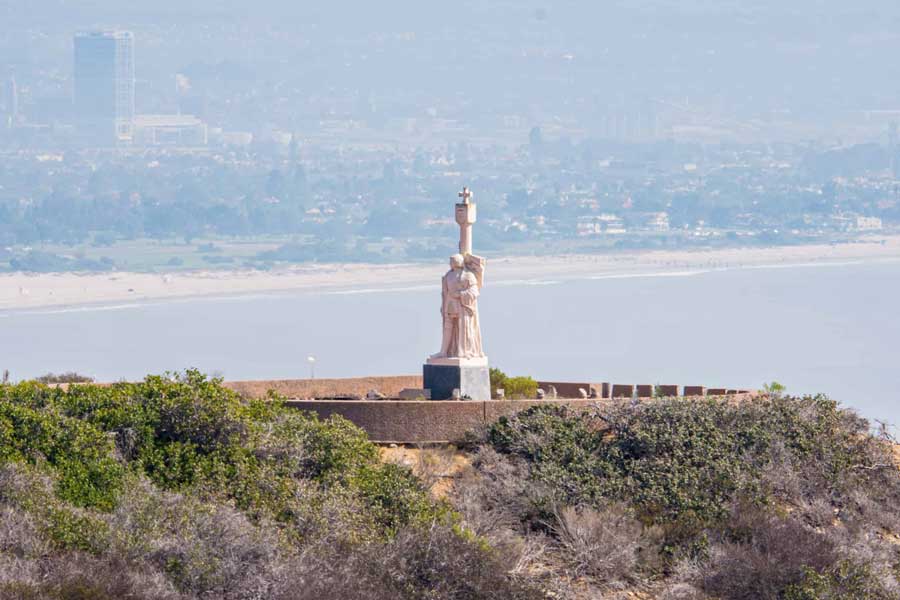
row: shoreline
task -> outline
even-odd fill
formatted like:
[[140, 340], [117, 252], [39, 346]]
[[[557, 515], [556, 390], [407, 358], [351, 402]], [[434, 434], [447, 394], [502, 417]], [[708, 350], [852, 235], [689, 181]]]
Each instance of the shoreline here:
[[[181, 301], [203, 298], [225, 298], [280, 293], [362, 293], [400, 291], [437, 286], [447, 267], [442, 261], [430, 263], [384, 264], [312, 264], [292, 266], [270, 271], [195, 271], [151, 274], [127, 272], [95, 273], [0, 274], [0, 313], [40, 309], [123, 307], [149, 302]], [[764, 268], [791, 268], [861, 263], [900, 262], [900, 236], [871, 236], [852, 243], [703, 250], [658, 250], [588, 255], [524, 256], [488, 258], [487, 285], [537, 285], [576, 280], [653, 276], [686, 276], [721, 270]]]

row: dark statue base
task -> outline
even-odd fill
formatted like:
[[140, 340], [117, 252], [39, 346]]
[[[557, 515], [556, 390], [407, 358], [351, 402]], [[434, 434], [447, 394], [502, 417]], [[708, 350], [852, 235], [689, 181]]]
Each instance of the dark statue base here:
[[448, 400], [453, 398], [453, 390], [458, 389], [462, 400], [486, 401], [491, 399], [491, 392], [488, 366], [482, 365], [477, 366], [463, 365], [446, 365], [424, 364], [423, 371], [424, 388], [431, 390], [431, 400]]

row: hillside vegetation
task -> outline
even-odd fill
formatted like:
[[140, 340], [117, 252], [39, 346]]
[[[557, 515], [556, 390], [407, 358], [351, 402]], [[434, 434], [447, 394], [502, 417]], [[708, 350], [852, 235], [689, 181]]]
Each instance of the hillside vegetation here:
[[33, 382], [0, 385], [0, 599], [188, 599], [192, 598], [357, 599], [481, 599], [598, 598], [731, 599], [898, 598], [900, 566], [900, 474], [894, 464], [890, 439], [870, 433], [868, 424], [826, 398], [771, 397], [745, 402], [665, 400], [578, 413], [555, 407], [534, 408], [473, 433], [464, 448], [472, 461], [440, 500], [428, 493], [429, 478], [419, 478], [406, 467], [383, 462], [363, 432], [340, 417], [324, 420], [284, 407], [278, 398], [249, 401], [196, 372], [110, 386], [76, 385], [65, 390]]
[[455, 502], [466, 526], [498, 547], [521, 547], [534, 578], [563, 597], [616, 597], [615, 590], [643, 591], [645, 597], [691, 600], [712, 599], [884, 599], [900, 597], [900, 544], [900, 474], [893, 459], [894, 446], [886, 435], [871, 435], [868, 423], [825, 397], [789, 398], [778, 395], [734, 404], [721, 399], [670, 399], [641, 404], [602, 408], [586, 415], [551, 406], [532, 408], [510, 419], [503, 418], [472, 439], [473, 469], [455, 488]]
[[379, 462], [377, 450], [361, 430], [339, 417], [323, 421], [282, 406], [279, 400], [247, 401], [195, 371], [176, 377], [148, 377], [143, 383], [106, 386], [80, 385], [64, 390], [35, 383], [0, 386], [0, 598], [110, 599], [267, 598], [281, 599], [428, 598], [538, 598], [538, 589], [514, 578], [487, 544], [461, 528], [447, 504], [433, 501], [422, 485], [407, 469]]

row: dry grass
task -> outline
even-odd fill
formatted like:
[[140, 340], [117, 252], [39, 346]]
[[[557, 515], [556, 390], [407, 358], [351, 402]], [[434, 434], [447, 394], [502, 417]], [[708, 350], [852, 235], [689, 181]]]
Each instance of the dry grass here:
[[643, 526], [632, 517], [624, 507], [614, 505], [601, 512], [587, 507], [565, 507], [557, 511], [552, 527], [567, 562], [575, 577], [589, 575], [597, 581], [608, 583], [624, 582], [634, 577], [638, 561], [638, 553], [642, 544]]
[[467, 453], [450, 444], [445, 445], [415, 446], [400, 446], [393, 444], [389, 446], [382, 446], [379, 450], [383, 462], [401, 465], [410, 468], [416, 476], [420, 478], [436, 499], [446, 498], [451, 492], [455, 484], [466, 471], [471, 468], [471, 456]]

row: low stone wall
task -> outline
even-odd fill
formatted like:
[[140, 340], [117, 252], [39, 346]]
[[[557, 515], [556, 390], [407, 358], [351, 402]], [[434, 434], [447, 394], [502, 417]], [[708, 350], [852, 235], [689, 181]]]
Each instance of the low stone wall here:
[[[646, 401], [653, 395], [690, 397], [723, 395], [736, 401], [756, 395], [749, 391], [698, 386], [610, 384], [604, 383], [540, 382], [548, 387], [553, 385], [561, 397], [556, 399], [530, 400], [454, 401], [397, 400], [402, 389], [421, 389], [422, 376], [394, 376], [361, 378], [252, 381], [225, 382], [226, 386], [247, 397], [264, 398], [270, 389], [289, 400], [288, 406], [315, 413], [323, 419], [335, 414], [346, 418], [366, 431], [373, 441], [381, 443], [445, 443], [463, 440], [466, 432], [494, 422], [504, 416], [510, 416], [535, 405], [563, 405], [578, 409], [586, 409], [599, 403]], [[364, 398], [369, 390], [377, 390], [392, 400], [334, 399], [344, 397]], [[587, 391], [591, 386], [598, 391], [599, 398], [562, 398], [563, 395], [579, 395], [579, 388]]]
[[372, 441], [383, 443], [448, 443], [462, 440], [467, 432], [493, 422], [503, 416], [510, 416], [537, 404], [554, 404], [586, 409], [593, 405], [597, 400], [495, 401], [395, 401], [391, 400], [373, 401], [298, 401], [287, 401], [288, 406], [315, 413], [322, 419], [337, 414], [349, 420], [366, 431]]
[[592, 388], [596, 391], [598, 397], [602, 395], [602, 384], [594, 383], [562, 382], [556, 381], [538, 381], [538, 387], [549, 394], [555, 388], [558, 398], [580, 398], [582, 389], [586, 394], [590, 395]]
[[[313, 412], [321, 418], [339, 415], [349, 420], [366, 431], [372, 441], [380, 443], [414, 444], [419, 443], [447, 443], [461, 441], [468, 431], [480, 428], [505, 416], [510, 416], [536, 405], [561, 405], [578, 410], [586, 410], [599, 405], [608, 405], [613, 402], [631, 402], [630, 399], [605, 400], [601, 399], [550, 399], [544, 400], [443, 401], [363, 400], [288, 400], [287, 405], [300, 410]], [[752, 393], [725, 396], [735, 402], [755, 397]], [[649, 398], [642, 401], [653, 401]]]

